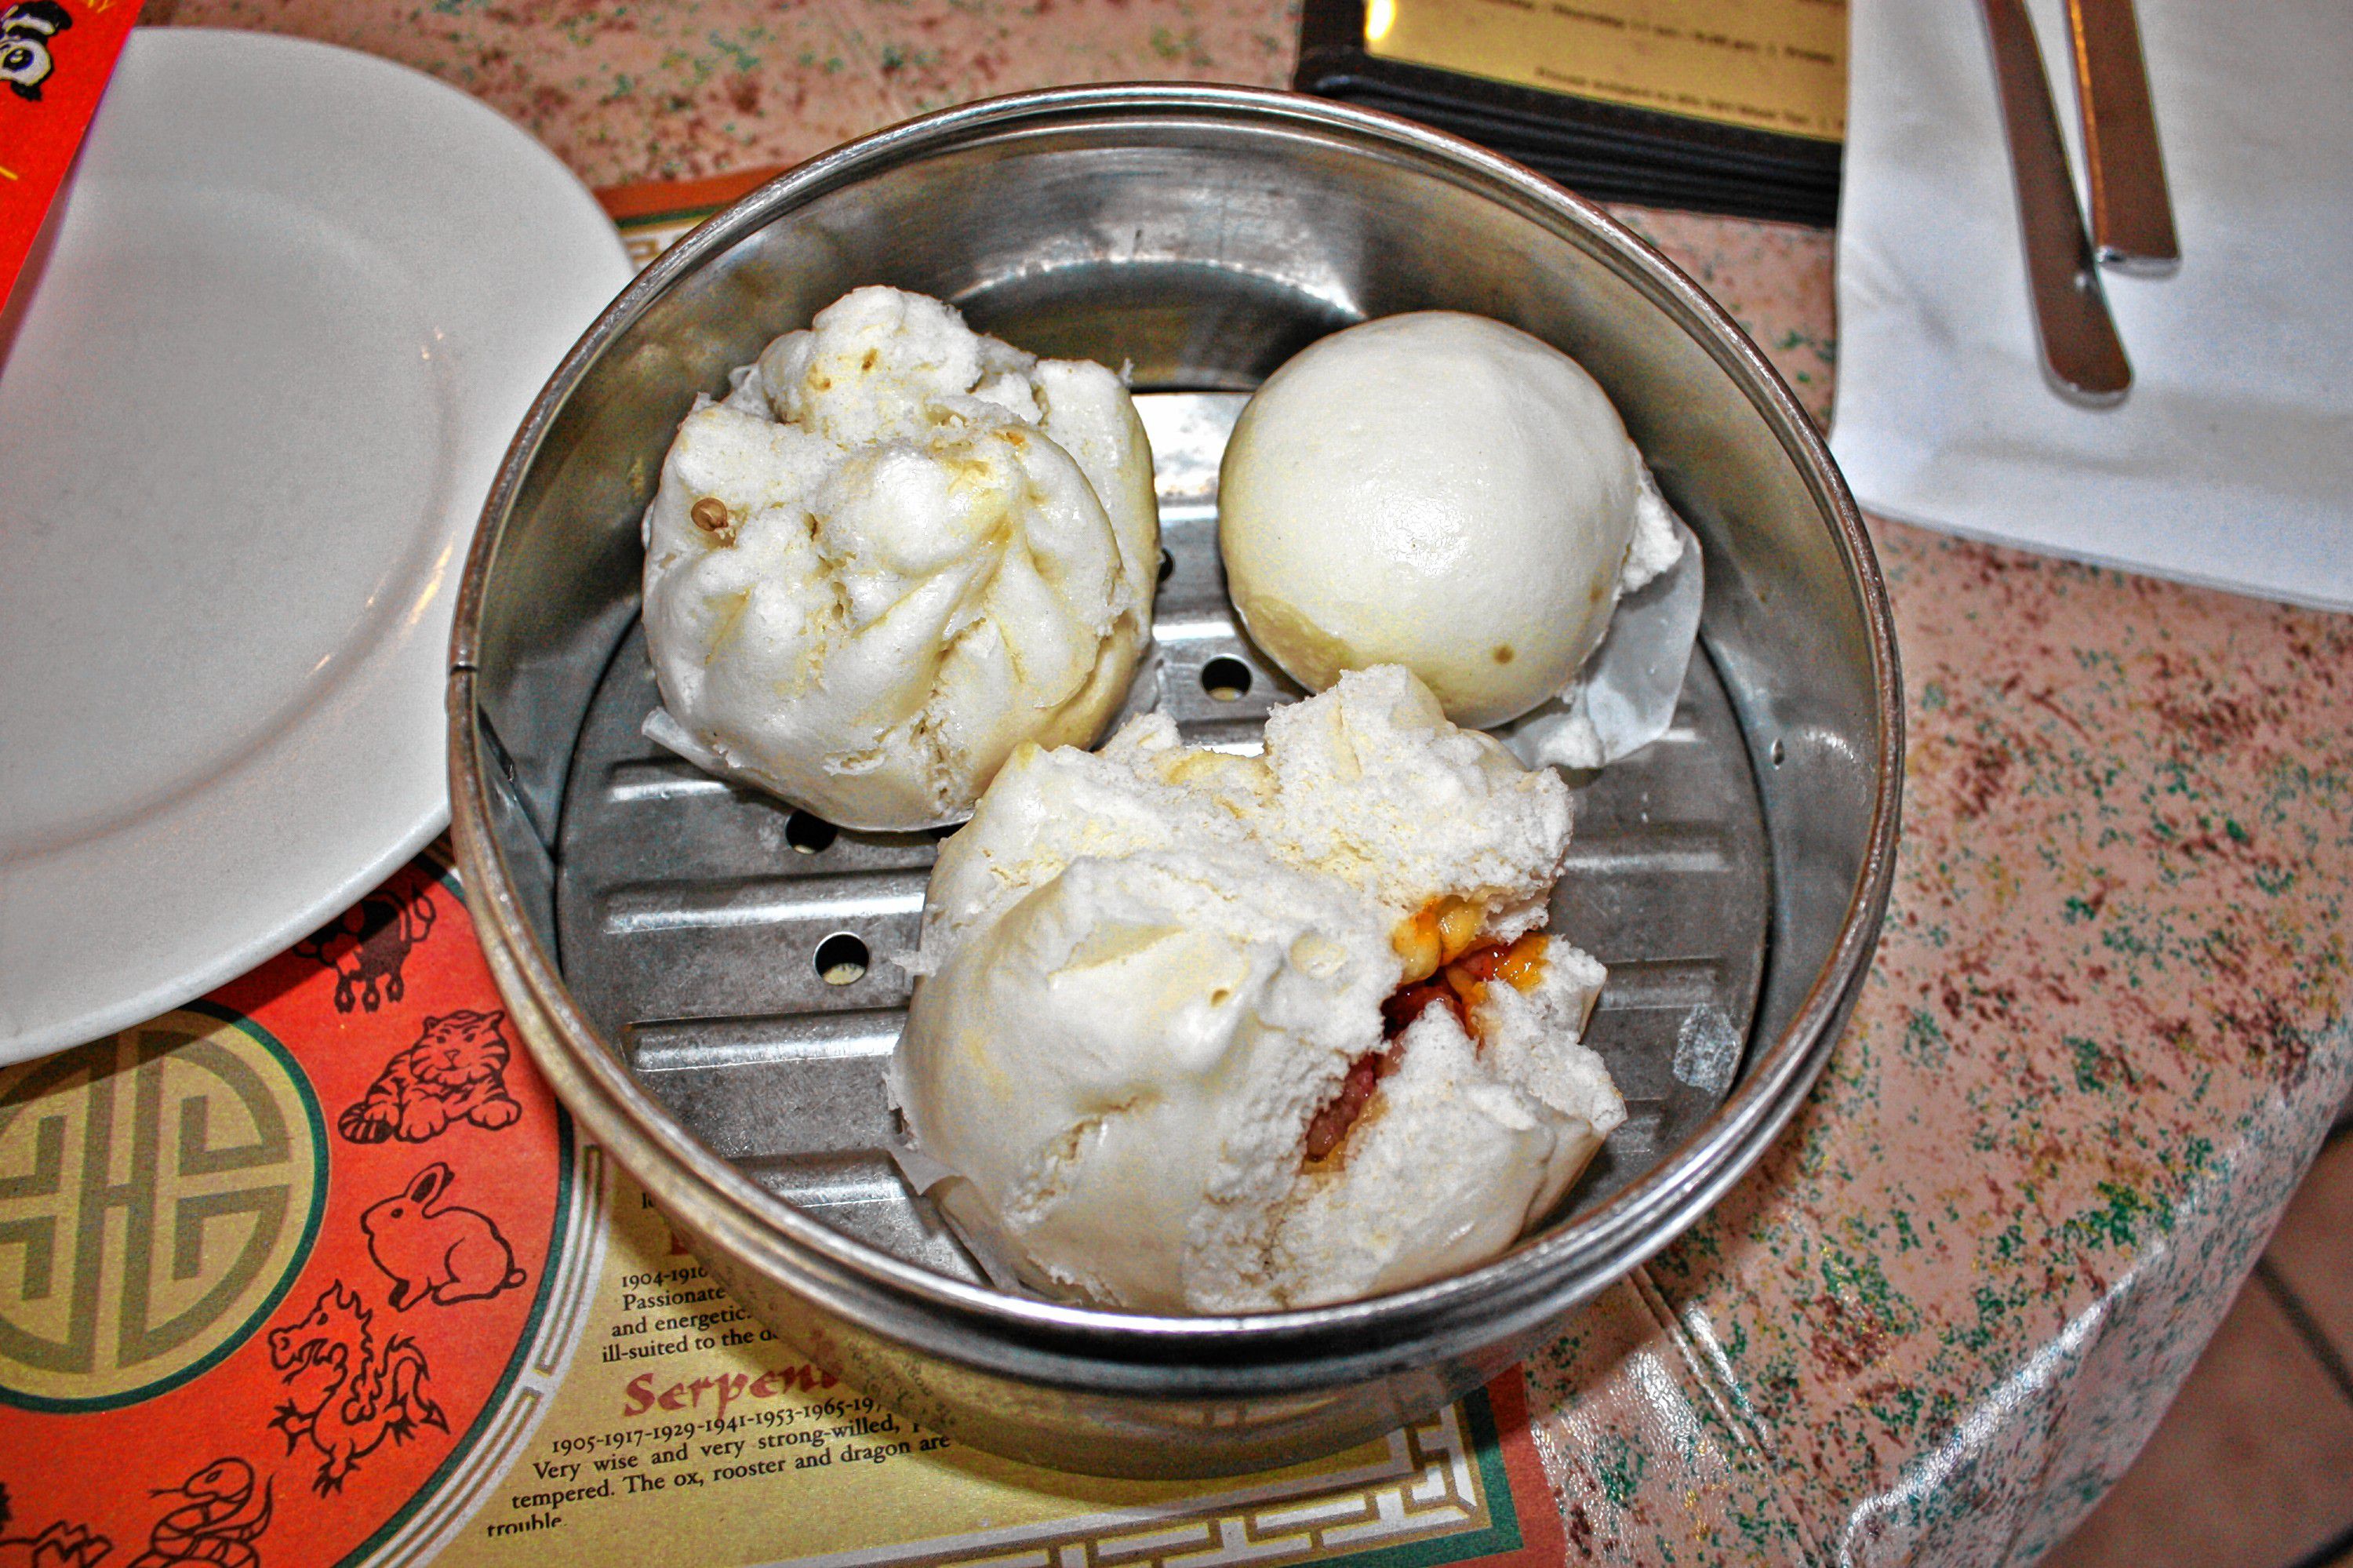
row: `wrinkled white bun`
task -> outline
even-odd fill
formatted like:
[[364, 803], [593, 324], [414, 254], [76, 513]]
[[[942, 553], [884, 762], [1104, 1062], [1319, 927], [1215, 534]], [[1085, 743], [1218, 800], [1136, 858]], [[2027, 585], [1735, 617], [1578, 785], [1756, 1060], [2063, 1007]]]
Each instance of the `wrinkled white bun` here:
[[[671, 444], [646, 524], [644, 625], [666, 711], [724, 770], [847, 827], [886, 830], [932, 826], [961, 817], [1018, 743], [1090, 743], [1121, 704], [1147, 641], [1159, 550], [1149, 446], [1127, 393], [1111, 371], [1090, 362], [1043, 361], [969, 330], [952, 308], [924, 296], [874, 287], [849, 293], [737, 372], [724, 403], [699, 399]], [[697, 526], [691, 509], [708, 496], [726, 506], [733, 543]]]
[[1184, 747], [1166, 715], [1134, 718], [1097, 754], [1024, 747], [1006, 765], [968, 825], [944, 844], [929, 886], [911, 1017], [892, 1065], [893, 1093], [920, 1151], [955, 1173], [931, 1191], [970, 1239], [1040, 1288], [1133, 1309], [1177, 1312], [1252, 1311], [1343, 1300], [1414, 1284], [1483, 1262], [1550, 1209], [1625, 1113], [1602, 1062], [1578, 1038], [1604, 970], [1557, 938], [1531, 992], [1497, 981], [1478, 1013], [1479, 1049], [1446, 1006], [1432, 1006], [1403, 1034], [1403, 1056], [1332, 1160], [1305, 1164], [1306, 1130], [1356, 1060], [1384, 1048], [1380, 1007], [1404, 972], [1390, 936], [1401, 921], [1447, 895], [1482, 906], [1481, 940], [1510, 939], [1540, 926], [1570, 838], [1570, 800], [1556, 774], [1524, 769], [1487, 736], [1455, 728], [1409, 672], [1388, 665], [1345, 676], [1332, 692], [1273, 714], [1261, 758]]
[[1343, 670], [1391, 661], [1408, 665], [1430, 686], [1454, 722], [1482, 728], [1506, 722], [1563, 691], [1603, 635], [1617, 599], [1672, 564], [1680, 552], [1670, 513], [1606, 394], [1574, 360], [1530, 334], [1484, 317], [1435, 311], [1376, 319], [1320, 340], [1280, 367], [1245, 407], [1225, 453], [1220, 478], [1220, 547], [1232, 596], [1253, 639], [1292, 675], [1314, 691], [1327, 688]]

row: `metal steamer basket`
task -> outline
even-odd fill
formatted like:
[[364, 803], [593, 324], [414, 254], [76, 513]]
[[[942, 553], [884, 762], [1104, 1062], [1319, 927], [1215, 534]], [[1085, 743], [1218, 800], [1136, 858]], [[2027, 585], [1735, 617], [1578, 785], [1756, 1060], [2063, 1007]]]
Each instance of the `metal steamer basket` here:
[[[1282, 94], [1168, 85], [1047, 91], [944, 111], [810, 162], [723, 212], [646, 271], [576, 346], [529, 412], [489, 500], [460, 589], [448, 696], [453, 814], [466, 893], [512, 1016], [559, 1096], [747, 1307], [814, 1359], [922, 1424], [1023, 1459], [1096, 1473], [1171, 1476], [1241, 1471], [1340, 1447], [1422, 1415], [1512, 1363], [1568, 1311], [1668, 1243], [1753, 1164], [1818, 1075], [1860, 988], [1886, 898], [1896, 833], [1901, 755], [1899, 676], [1883, 584], [1851, 499], [1813, 429], [1757, 350], [1693, 283], [1599, 209], [1472, 145], [1403, 122]], [[1612, 969], [1590, 1036], [1628, 1097], [1631, 1117], [1550, 1221], [1488, 1266], [1393, 1296], [1312, 1310], [1195, 1319], [1106, 1312], [992, 1289], [888, 1161], [881, 1075], [909, 988], [887, 955], [913, 945], [934, 838], [853, 833], [702, 776], [639, 736], [655, 695], [638, 629], [640, 516], [690, 401], [849, 288], [879, 281], [951, 300], [975, 325], [1037, 353], [1128, 365], [1158, 450], [1166, 557], [1156, 616], [1163, 704], [1192, 739], [1244, 747], [1291, 686], [1237, 633], [1215, 553], [1215, 457], [1238, 395], [1314, 337], [1366, 316], [1449, 307], [1510, 321], [1573, 354], [1606, 387], [1671, 499], [1704, 543], [1704, 640], [1667, 737], [1578, 785], [1578, 833], [1552, 924]]]

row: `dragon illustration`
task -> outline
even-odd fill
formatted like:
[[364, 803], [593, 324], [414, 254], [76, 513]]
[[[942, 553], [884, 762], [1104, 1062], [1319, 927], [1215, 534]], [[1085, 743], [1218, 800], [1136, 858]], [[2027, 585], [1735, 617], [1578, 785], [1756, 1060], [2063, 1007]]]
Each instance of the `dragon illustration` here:
[[448, 1431], [444, 1414], [424, 1391], [428, 1369], [423, 1353], [407, 1336], [394, 1334], [378, 1344], [372, 1329], [373, 1315], [356, 1294], [336, 1280], [322, 1292], [311, 1312], [299, 1321], [273, 1330], [269, 1337], [271, 1361], [291, 1391], [269, 1423], [286, 1434], [289, 1454], [306, 1438], [324, 1457], [312, 1485], [322, 1494], [339, 1490], [357, 1462], [389, 1439], [405, 1442], [419, 1424]]

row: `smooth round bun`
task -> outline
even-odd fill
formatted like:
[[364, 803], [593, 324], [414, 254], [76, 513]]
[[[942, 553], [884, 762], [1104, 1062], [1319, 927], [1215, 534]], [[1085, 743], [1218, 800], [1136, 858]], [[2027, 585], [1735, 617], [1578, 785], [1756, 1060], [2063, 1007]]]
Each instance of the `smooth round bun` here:
[[1310, 690], [1327, 690], [1343, 671], [1391, 662], [1407, 665], [1438, 695], [1450, 720], [1478, 728], [1507, 722], [1562, 691], [1602, 637], [1621, 587], [1641, 514], [1657, 501], [1640, 455], [1602, 388], [1567, 355], [1526, 333], [1482, 316], [1433, 311], [1373, 320], [1320, 340], [1279, 368], [1244, 408], [1226, 450], [1220, 478], [1220, 545], [1231, 595], [1254, 641]]

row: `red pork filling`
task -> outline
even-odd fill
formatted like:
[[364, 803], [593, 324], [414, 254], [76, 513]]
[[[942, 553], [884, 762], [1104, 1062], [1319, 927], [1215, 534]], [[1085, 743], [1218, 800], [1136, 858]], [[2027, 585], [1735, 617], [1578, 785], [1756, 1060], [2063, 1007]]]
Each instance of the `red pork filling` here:
[[[1362, 1054], [1352, 1063], [1337, 1092], [1311, 1118], [1304, 1141], [1308, 1162], [1324, 1162], [1343, 1146], [1402, 1054], [1400, 1038], [1431, 1003], [1444, 1003], [1477, 1047], [1484, 1044], [1476, 1017], [1488, 984], [1500, 979], [1524, 993], [1533, 990], [1544, 973], [1546, 936], [1530, 932], [1507, 945], [1497, 941], [1464, 947], [1480, 922], [1476, 909], [1450, 897], [1428, 906], [1401, 927], [1392, 942], [1408, 962], [1406, 980], [1381, 1004], [1385, 1049]], [[1418, 961], [1425, 957], [1433, 961], [1430, 968]]]

